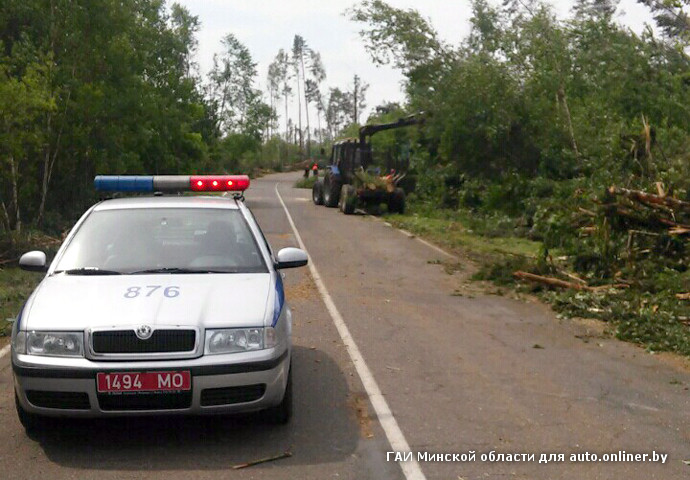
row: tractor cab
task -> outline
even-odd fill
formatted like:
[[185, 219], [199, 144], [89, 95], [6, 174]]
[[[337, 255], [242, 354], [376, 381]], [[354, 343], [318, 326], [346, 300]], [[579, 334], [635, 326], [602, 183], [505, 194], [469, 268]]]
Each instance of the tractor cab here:
[[332, 147], [330, 163], [325, 172], [323, 179], [317, 179], [312, 190], [314, 203], [318, 205], [324, 204], [329, 207], [339, 206], [344, 213], [352, 213], [357, 205], [387, 203], [389, 211], [403, 213], [405, 201], [404, 191], [398, 187], [398, 182], [404, 177], [404, 173], [381, 176], [381, 170], [373, 168], [373, 158], [370, 138], [378, 132], [423, 123], [423, 115], [411, 115], [392, 123], [367, 125], [360, 128], [358, 138], [348, 138], [335, 142]]

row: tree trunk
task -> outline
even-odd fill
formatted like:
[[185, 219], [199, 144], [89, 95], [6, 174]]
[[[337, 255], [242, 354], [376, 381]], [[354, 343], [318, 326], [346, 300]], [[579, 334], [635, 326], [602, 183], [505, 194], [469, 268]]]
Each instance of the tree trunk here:
[[12, 205], [14, 210], [13, 214], [14, 216], [14, 230], [17, 232], [21, 232], [21, 219], [19, 206], [18, 201], [18, 189], [17, 185], [18, 181], [18, 176], [17, 167], [13, 156], [12, 155], [9, 157], [9, 161], [11, 170], [12, 194]]
[[323, 134], [321, 126], [321, 113], [320, 109], [317, 109], [317, 123], [318, 127], [319, 139], [320, 144], [323, 144]]
[[0, 201], [0, 205], [2, 208], [2, 214], [3, 212], [2, 220], [2, 224], [4, 229], [8, 234], [11, 230], [10, 220], [5, 203], [2, 201], [1, 203]]
[[286, 126], [285, 135], [285, 141], [289, 143], [290, 139], [289, 138], [289, 123], [288, 118], [289, 120], [288, 113], [288, 96], [287, 92], [284, 93], [285, 99], [285, 122]]
[[[305, 109], [307, 128], [307, 158], [311, 158], [311, 153], [310, 149], [311, 145], [310, 129], [309, 112], [309, 101], [308, 101], [306, 88], [304, 89]], [[302, 78], [306, 79], [305, 73], [304, 62], [304, 58], [303, 53], [300, 57], [302, 72]]]
[[564, 87], [561, 85], [559, 88], [557, 93], [558, 99], [563, 108], [565, 114], [572, 146], [577, 159], [581, 158], [576, 140], [570, 112]]
[[354, 124], [358, 124], [358, 80], [359, 80], [357, 75], [355, 75], [354, 78], [354, 113], [353, 122]]
[[[61, 139], [67, 114], [67, 111], [71, 96], [71, 90], [67, 93], [63, 115], [63, 119], [58, 132], [54, 148], [51, 156], [50, 142], [52, 119], [52, 114], [49, 114], [47, 124], [47, 135], [48, 141], [46, 146], [46, 150], [44, 158], [44, 167], [42, 183], [41, 199], [37, 219], [37, 225], [41, 225], [43, 220], [49, 184], [52, 177], [52, 173], [56, 160], [60, 146]], [[74, 68], [72, 73], [74, 77]]]
[[300, 153], [304, 152], [303, 151], [303, 141], [302, 130], [301, 105], [301, 101], [300, 78], [299, 71], [300, 70], [296, 69], [297, 90], [298, 110], [298, 117], [299, 139], [299, 145]]

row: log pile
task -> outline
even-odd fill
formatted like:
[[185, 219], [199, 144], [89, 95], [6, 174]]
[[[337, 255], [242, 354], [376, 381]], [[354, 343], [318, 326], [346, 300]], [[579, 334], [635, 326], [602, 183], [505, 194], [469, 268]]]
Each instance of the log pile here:
[[[656, 193], [611, 186], [607, 189], [602, 200], [598, 201], [599, 212], [579, 207], [576, 215], [578, 219], [576, 226], [584, 237], [601, 232], [608, 238], [614, 230], [623, 235], [627, 234], [627, 263], [633, 263], [641, 255], [647, 255], [654, 251], [663, 256], [672, 253], [668, 248], [671, 239], [680, 240], [681, 244], [690, 242], [690, 201], [678, 199], [666, 193], [661, 183], [655, 183]], [[591, 292], [611, 291], [630, 287], [629, 283], [620, 283], [592, 286], [577, 276], [561, 269], [555, 269], [558, 276], [544, 276], [522, 271], [516, 271], [512, 274], [516, 279], [538, 284], [553, 288], [577, 290]], [[679, 300], [690, 300], [690, 292], [676, 295]], [[680, 253], [688, 250], [681, 247]], [[615, 278], [620, 281], [619, 273]]]
[[611, 186], [608, 190], [608, 201], [602, 205], [607, 215], [625, 219], [628, 223], [636, 226], [642, 231], [649, 233], [665, 233], [672, 236], [679, 236], [690, 235], [690, 202], [678, 199], [667, 195], [660, 184], [656, 184], [658, 194], [653, 194], [642, 191]]

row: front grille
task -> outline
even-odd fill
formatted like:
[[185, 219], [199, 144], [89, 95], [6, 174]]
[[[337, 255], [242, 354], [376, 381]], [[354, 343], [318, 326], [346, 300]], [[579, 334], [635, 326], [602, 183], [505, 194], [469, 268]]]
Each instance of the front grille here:
[[139, 339], [133, 330], [98, 331], [92, 334], [92, 347], [95, 354], [142, 353], [157, 353], [188, 352], [194, 350], [196, 338], [196, 330], [163, 329], [155, 330], [150, 338], [145, 340]]
[[190, 408], [192, 400], [192, 391], [180, 393], [154, 393], [146, 394], [142, 393], [132, 394], [98, 394], [98, 400], [101, 410], [108, 411], [126, 411], [149, 410], [169, 410]]
[[258, 384], [254, 385], [209, 389], [204, 389], [201, 393], [201, 406], [210, 406], [227, 405], [254, 401], [259, 399], [264, 395], [266, 388], [266, 384]]
[[90, 410], [90, 406], [88, 394], [84, 392], [39, 391], [32, 390], [27, 390], [26, 395], [29, 402], [36, 407], [59, 409]]

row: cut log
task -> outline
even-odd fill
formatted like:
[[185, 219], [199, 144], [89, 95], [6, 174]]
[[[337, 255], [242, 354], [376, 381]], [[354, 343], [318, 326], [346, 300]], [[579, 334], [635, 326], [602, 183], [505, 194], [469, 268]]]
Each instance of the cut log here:
[[612, 195], [621, 195], [639, 202], [650, 204], [663, 205], [678, 210], [690, 212], [690, 202], [683, 201], [672, 197], [656, 195], [641, 191], [621, 188], [612, 185], [609, 189], [609, 193]]
[[542, 276], [522, 271], [517, 271], [512, 274], [513, 276], [519, 279], [532, 281], [538, 283], [561, 288], [567, 288], [579, 290], [588, 290], [587, 286], [580, 283], [569, 282], [551, 277]]
[[517, 271], [513, 273], [516, 278], [535, 282], [555, 287], [589, 291], [593, 292], [605, 290], [613, 288], [619, 289], [622, 288], [628, 288], [629, 284], [613, 284], [597, 286], [592, 287], [584, 284], [565, 281], [557, 278], [538, 275], [522, 271]]

